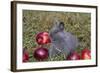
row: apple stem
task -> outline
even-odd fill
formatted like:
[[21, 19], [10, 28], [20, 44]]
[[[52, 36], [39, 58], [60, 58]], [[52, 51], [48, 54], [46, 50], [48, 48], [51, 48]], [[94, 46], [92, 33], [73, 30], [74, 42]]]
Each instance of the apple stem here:
[[43, 47], [45, 45], [39, 45], [39, 47]]

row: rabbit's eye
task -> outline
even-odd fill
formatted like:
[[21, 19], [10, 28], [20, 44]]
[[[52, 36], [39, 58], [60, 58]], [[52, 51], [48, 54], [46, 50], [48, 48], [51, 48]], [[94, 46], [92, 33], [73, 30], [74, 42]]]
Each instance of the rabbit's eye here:
[[60, 22], [60, 24], [65, 24], [62, 22]]
[[62, 31], [64, 28], [64, 23], [62, 22], [60, 22], [59, 27]]

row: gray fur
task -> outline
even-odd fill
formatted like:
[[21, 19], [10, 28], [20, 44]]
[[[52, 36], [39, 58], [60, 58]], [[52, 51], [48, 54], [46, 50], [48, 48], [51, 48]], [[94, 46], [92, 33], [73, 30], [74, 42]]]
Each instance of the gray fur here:
[[78, 39], [73, 35], [69, 32], [66, 32], [64, 29], [64, 23], [59, 21], [55, 21], [52, 28], [51, 29], [50, 33], [51, 41], [51, 45], [49, 49], [49, 56], [52, 57], [56, 55], [57, 54], [62, 53], [66, 56], [77, 48], [78, 44]]

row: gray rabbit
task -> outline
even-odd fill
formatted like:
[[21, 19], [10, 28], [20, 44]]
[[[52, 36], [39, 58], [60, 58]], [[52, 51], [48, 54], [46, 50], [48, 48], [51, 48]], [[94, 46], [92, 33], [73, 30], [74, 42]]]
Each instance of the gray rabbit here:
[[64, 29], [64, 23], [60, 21], [56, 20], [55, 20], [53, 24], [53, 26], [50, 31], [51, 43], [51, 45], [49, 49], [49, 54], [50, 58], [51, 58], [56, 55], [60, 53], [63, 53], [65, 57], [72, 52], [78, 47], [78, 39], [73, 35], [69, 32], [66, 32]]

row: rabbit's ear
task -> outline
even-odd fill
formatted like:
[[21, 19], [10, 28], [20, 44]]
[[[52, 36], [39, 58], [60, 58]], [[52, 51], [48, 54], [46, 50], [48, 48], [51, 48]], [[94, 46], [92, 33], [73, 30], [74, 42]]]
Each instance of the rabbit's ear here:
[[62, 30], [64, 30], [64, 23], [62, 22], [59, 23], [59, 28]]

